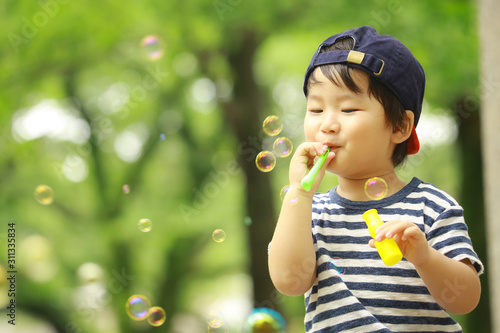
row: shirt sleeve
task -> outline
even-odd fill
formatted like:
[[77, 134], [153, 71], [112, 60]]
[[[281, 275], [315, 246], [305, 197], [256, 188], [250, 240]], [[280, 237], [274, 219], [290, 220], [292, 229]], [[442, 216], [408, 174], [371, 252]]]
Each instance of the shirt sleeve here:
[[468, 228], [464, 220], [462, 207], [458, 206], [450, 206], [444, 209], [434, 220], [427, 234], [428, 243], [436, 250], [448, 257], [458, 261], [465, 259], [469, 259], [480, 276], [484, 271], [484, 266], [473, 248], [471, 240], [468, 233]]

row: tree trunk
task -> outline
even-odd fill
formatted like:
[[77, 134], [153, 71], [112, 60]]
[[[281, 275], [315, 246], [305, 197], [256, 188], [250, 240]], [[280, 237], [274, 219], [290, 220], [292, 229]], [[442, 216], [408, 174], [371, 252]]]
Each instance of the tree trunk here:
[[492, 320], [492, 332], [500, 332], [500, 286], [498, 282], [500, 274], [500, 243], [498, 239], [500, 232], [500, 225], [498, 214], [500, 207], [500, 178], [498, 174], [500, 167], [500, 114], [499, 110], [500, 100], [500, 65], [497, 61], [500, 57], [500, 22], [498, 15], [500, 4], [499, 0], [479, 0], [478, 5], [478, 15], [480, 43], [480, 63], [482, 106], [481, 124], [482, 146], [484, 166], [484, 180], [485, 188], [487, 247], [488, 252], [487, 273], [491, 281], [490, 288], [490, 293]]
[[275, 309], [278, 305], [275, 299], [275, 290], [269, 276], [267, 264], [267, 248], [272, 236], [276, 222], [274, 215], [273, 197], [269, 174], [258, 171], [255, 164], [256, 155], [260, 152], [261, 143], [258, 139], [263, 119], [263, 107], [259, 92], [259, 88], [254, 78], [253, 71], [254, 56], [259, 43], [254, 32], [246, 30], [240, 34], [238, 47], [230, 52], [229, 57], [230, 66], [233, 71], [234, 84], [233, 97], [230, 102], [224, 103], [223, 108], [227, 119], [238, 140], [239, 163], [244, 172], [246, 180], [246, 212], [251, 221], [248, 229], [250, 252], [250, 271], [253, 281], [254, 307], [267, 307]]
[[[480, 124], [480, 119], [478, 99], [472, 96], [466, 96], [457, 101], [454, 107], [454, 111], [459, 129], [458, 139], [460, 154], [461, 177], [460, 181], [461, 185], [461, 193], [458, 201], [464, 209], [464, 216], [469, 228], [469, 234], [476, 252], [485, 265], [488, 261], [486, 244], [485, 215], [482, 163]], [[475, 310], [467, 316], [467, 320], [464, 329], [465, 332], [491, 332], [490, 313], [489, 281], [487, 273], [481, 276], [482, 292], [480, 302]]]

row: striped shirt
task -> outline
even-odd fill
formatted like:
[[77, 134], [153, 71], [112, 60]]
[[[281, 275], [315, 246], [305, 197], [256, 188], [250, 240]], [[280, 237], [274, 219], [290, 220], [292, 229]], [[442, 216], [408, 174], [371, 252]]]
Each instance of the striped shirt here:
[[[483, 271], [483, 265], [473, 249], [463, 217], [463, 210], [453, 198], [433, 185], [415, 178], [396, 194], [378, 201], [351, 201], [339, 196], [335, 188], [326, 193], [316, 193], [313, 200], [312, 221], [312, 230], [317, 262], [317, 277], [312, 287], [305, 295], [306, 314], [305, 319], [305, 332], [462, 332], [460, 325], [443, 310], [431, 295], [412, 264], [403, 258], [400, 262], [392, 266], [386, 266], [380, 258], [376, 249], [370, 247], [368, 243], [371, 238], [362, 216], [366, 210], [376, 208], [383, 221], [398, 220], [407, 220], [417, 224], [426, 235], [429, 245], [443, 254], [455, 260], [469, 259], [480, 275]], [[452, 300], [461, 287], [456, 281], [449, 281], [450, 288], [442, 293], [443, 301]]]

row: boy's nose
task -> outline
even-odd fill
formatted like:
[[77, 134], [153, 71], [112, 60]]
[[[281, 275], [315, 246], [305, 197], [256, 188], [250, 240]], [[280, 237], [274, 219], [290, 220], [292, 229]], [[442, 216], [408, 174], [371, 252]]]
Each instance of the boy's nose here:
[[337, 118], [334, 114], [328, 114], [330, 115], [326, 115], [326, 116], [322, 122], [320, 128], [321, 131], [325, 133], [335, 133], [339, 132], [340, 128], [340, 124], [338, 123]]

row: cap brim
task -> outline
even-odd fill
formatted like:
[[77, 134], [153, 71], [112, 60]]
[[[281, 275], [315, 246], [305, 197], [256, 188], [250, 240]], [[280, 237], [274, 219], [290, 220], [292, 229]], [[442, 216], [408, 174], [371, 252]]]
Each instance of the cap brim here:
[[415, 154], [419, 151], [420, 145], [419, 140], [417, 135], [415, 126], [413, 126], [411, 135], [410, 136], [407, 143], [407, 154], [410, 155]]

